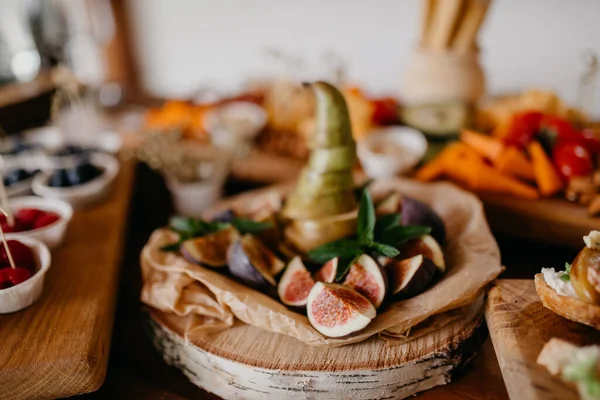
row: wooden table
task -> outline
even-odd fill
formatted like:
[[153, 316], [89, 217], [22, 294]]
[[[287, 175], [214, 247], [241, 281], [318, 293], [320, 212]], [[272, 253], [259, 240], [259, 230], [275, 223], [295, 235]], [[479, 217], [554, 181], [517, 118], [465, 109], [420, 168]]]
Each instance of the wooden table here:
[[[108, 372], [106, 382], [98, 392], [80, 398], [85, 399], [123, 398], [148, 399], [216, 399], [216, 397], [194, 386], [177, 370], [166, 365], [155, 351], [143, 329], [144, 323], [139, 297], [141, 282], [138, 258], [142, 247], [153, 229], [166, 223], [172, 208], [163, 181], [140, 165], [138, 173], [126, 245], [125, 263], [122, 272], [120, 292]], [[490, 339], [482, 347], [480, 354], [466, 370], [450, 384], [425, 392], [417, 397], [421, 399], [437, 399], [442, 398], [451, 400], [488, 399], [508, 399], [507, 393]], [[503, 237], [497, 237], [507, 269], [503, 278], [531, 278], [542, 266], [564, 268], [564, 262], [573, 259], [578, 250], [534, 243]], [[251, 188], [237, 183], [231, 183], [227, 189], [228, 195]]]

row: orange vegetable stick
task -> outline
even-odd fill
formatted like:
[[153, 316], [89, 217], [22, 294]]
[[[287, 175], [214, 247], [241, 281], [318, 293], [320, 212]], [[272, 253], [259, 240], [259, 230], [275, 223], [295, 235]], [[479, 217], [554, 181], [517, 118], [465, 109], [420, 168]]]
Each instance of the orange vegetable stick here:
[[508, 194], [527, 199], [536, 199], [539, 197], [538, 192], [534, 188], [500, 172], [496, 169], [482, 162], [478, 162], [472, 159], [457, 163], [451, 169], [447, 169], [446, 173], [449, 177], [465, 184], [471, 189], [475, 191]]
[[557, 173], [550, 159], [549, 159], [540, 143], [536, 141], [532, 141], [528, 147], [529, 152], [532, 159], [535, 177], [540, 193], [545, 196], [550, 196], [560, 191], [563, 187], [563, 183]]
[[415, 175], [416, 179], [423, 181], [432, 181], [441, 178], [444, 174], [447, 162], [452, 163], [460, 159], [475, 157], [479, 159], [479, 155], [463, 143], [459, 142], [455, 142], [447, 146], [436, 158], [425, 165], [418, 170]]
[[529, 181], [535, 181], [535, 176], [532, 162], [528, 160], [525, 154], [517, 148], [513, 146], [506, 146], [502, 152], [494, 163], [495, 167], [500, 171]]
[[497, 160], [505, 147], [501, 140], [497, 138], [469, 130], [462, 130], [460, 138], [462, 142], [464, 142], [475, 150], [481, 155], [493, 161]]
[[445, 170], [444, 160], [438, 157], [421, 167], [416, 173], [415, 178], [421, 181], [428, 182], [433, 181], [440, 178], [444, 175], [444, 168]]

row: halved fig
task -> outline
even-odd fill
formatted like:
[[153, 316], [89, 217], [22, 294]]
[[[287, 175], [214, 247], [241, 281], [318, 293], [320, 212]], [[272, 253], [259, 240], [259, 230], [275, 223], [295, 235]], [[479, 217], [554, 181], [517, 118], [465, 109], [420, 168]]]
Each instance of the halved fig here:
[[252, 235], [246, 234], [239, 240], [232, 245], [227, 255], [229, 269], [230, 273], [248, 285], [255, 288], [276, 287], [275, 277], [281, 272], [285, 265], [282, 261], [275, 256], [268, 248]]
[[446, 234], [444, 222], [438, 214], [429, 206], [417, 200], [407, 197], [403, 197], [399, 208], [394, 212], [400, 212], [402, 217], [401, 221], [402, 225], [419, 225], [431, 227], [431, 235], [437, 242], [441, 244], [445, 243]]
[[288, 306], [301, 307], [306, 305], [309, 292], [315, 284], [315, 282], [299, 256], [292, 259], [287, 266], [278, 284], [278, 294], [281, 301]]
[[256, 221], [261, 222], [269, 223], [271, 227], [255, 233], [256, 237], [272, 251], [277, 251], [280, 241], [280, 230], [277, 218], [275, 214], [272, 213], [264, 216], [262, 219]]
[[313, 278], [315, 281], [322, 282], [330, 283], [334, 282], [337, 272], [338, 265], [339, 259], [336, 257], [326, 263], [314, 274]]
[[350, 287], [370, 300], [377, 309], [384, 300], [386, 293], [386, 274], [377, 262], [373, 258], [363, 253], [351, 266], [347, 275], [343, 283], [346, 286]]
[[317, 282], [310, 291], [307, 302], [307, 316], [313, 327], [322, 334], [329, 337], [342, 337], [358, 331], [367, 326], [376, 315], [376, 311], [373, 305], [368, 299], [352, 289], [343, 285], [329, 283]]
[[234, 227], [230, 227], [211, 234], [185, 241], [180, 246], [180, 252], [185, 259], [190, 262], [213, 268], [220, 268], [226, 266], [227, 262], [227, 255], [229, 247], [240, 237], [238, 232]]
[[443, 251], [437, 241], [431, 235], [425, 235], [409, 241], [400, 246], [399, 250], [401, 259], [404, 259], [413, 257], [417, 255], [422, 255], [426, 258], [430, 259], [436, 266], [440, 273], [444, 273], [446, 269]]
[[400, 260], [395, 260], [388, 265], [387, 268], [390, 284], [391, 293], [395, 298], [404, 299], [412, 297], [424, 291], [434, 279], [437, 267], [430, 259], [426, 258], [422, 255], [417, 255], [411, 258]]
[[395, 192], [391, 192], [382, 199], [375, 205], [375, 209], [376, 215], [383, 215], [387, 214], [398, 213], [400, 208], [401, 200], [402, 198], [399, 193]]

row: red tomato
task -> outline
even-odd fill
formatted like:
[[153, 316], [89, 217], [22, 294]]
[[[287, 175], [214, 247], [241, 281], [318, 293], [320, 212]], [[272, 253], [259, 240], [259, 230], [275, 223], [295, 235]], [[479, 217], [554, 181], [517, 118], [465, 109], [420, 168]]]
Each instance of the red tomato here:
[[372, 104], [374, 109], [372, 119], [373, 123], [377, 125], [390, 125], [399, 123], [398, 113], [399, 105], [397, 101], [393, 98], [382, 98], [378, 99], [372, 100]]
[[563, 118], [550, 115], [545, 115], [541, 122], [541, 128], [547, 130], [552, 131], [555, 133], [558, 140], [571, 138], [575, 139], [581, 137], [581, 132], [571, 124], [571, 122]]
[[592, 172], [593, 168], [593, 162], [590, 152], [582, 145], [572, 142], [558, 143], [554, 149], [553, 156], [554, 162], [560, 175], [565, 179], [575, 176], [585, 176]]
[[540, 129], [543, 116], [542, 112], [532, 111], [516, 113], [512, 118], [508, 130], [507, 134], [504, 138], [504, 140], [507, 144], [522, 148], [526, 148], [536, 134]]

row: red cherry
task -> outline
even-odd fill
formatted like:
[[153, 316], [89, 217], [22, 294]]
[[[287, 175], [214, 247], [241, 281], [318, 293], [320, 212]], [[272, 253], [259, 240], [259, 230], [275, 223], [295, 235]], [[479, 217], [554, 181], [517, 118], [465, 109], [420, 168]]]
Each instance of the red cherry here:
[[33, 228], [35, 222], [40, 216], [44, 212], [37, 209], [25, 208], [18, 211], [15, 216], [15, 220], [19, 221], [19, 225], [27, 229], [28, 230]]
[[54, 223], [60, 219], [59, 215], [52, 213], [45, 213], [40, 216], [36, 220], [33, 225], [33, 229], [36, 229], [44, 227], [50, 225]]
[[13, 285], [10, 279], [10, 275], [8, 270], [12, 268], [5, 269], [7, 268], [3, 269], [0, 269], [0, 289], [5, 289], [10, 287], [13, 286]]
[[17, 220], [15, 220], [15, 224], [12, 226], [9, 225], [7, 221], [0, 222], [0, 228], [1, 226], [3, 232], [6, 233], [17, 232], [21, 231], [20, 226]]
[[20, 267], [12, 268], [3, 270], [9, 277], [10, 282], [14, 285], [17, 285], [29, 279], [32, 275], [30, 271], [26, 268]]
[[[36, 265], [33, 253], [31, 249], [26, 245], [16, 240], [8, 240], [7, 243], [12, 255], [15, 265], [18, 265], [26, 267], [33, 271]], [[0, 264], [6, 266], [10, 266], [10, 262], [3, 243], [0, 247]]]

